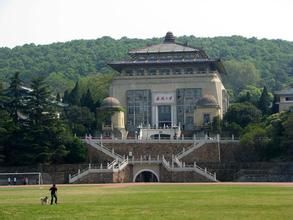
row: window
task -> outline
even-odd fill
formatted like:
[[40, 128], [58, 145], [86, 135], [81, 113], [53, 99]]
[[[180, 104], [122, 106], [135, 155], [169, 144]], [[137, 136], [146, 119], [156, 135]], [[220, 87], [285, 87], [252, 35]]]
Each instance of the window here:
[[185, 74], [193, 74], [193, 69], [191, 68], [186, 68], [185, 70]]
[[209, 124], [210, 122], [210, 114], [206, 113], [204, 113], [203, 116], [203, 123], [205, 124]]
[[141, 60], [145, 60], [147, 58], [144, 56], [139, 56], [138, 59]]
[[133, 74], [133, 70], [127, 69], [125, 72], [127, 76], [132, 76]]
[[285, 101], [293, 101], [293, 97], [285, 97]]
[[159, 74], [162, 75], [169, 75], [170, 74], [170, 70], [168, 69], [160, 69], [160, 70]]
[[177, 68], [174, 70], [173, 69], [173, 74], [180, 75], [181, 73], [181, 69]]
[[151, 69], [148, 71], [148, 75], [156, 75], [157, 71], [156, 69]]
[[152, 55], [147, 58], [150, 60], [155, 60], [157, 58], [153, 55]]
[[200, 88], [184, 88], [182, 89], [177, 89], [176, 91], [176, 95], [177, 115], [177, 121], [181, 123], [181, 125], [185, 127], [184, 128], [188, 130], [192, 130], [193, 128], [193, 121], [189, 119], [193, 118], [194, 109], [196, 105], [197, 100], [201, 97], [202, 89]]
[[137, 75], [143, 76], [144, 74], [144, 69], [138, 69], [137, 71]]
[[126, 95], [127, 99], [127, 119], [128, 129], [131, 131], [135, 131], [136, 128], [140, 125], [146, 126], [151, 123], [151, 91], [149, 90], [128, 90]]

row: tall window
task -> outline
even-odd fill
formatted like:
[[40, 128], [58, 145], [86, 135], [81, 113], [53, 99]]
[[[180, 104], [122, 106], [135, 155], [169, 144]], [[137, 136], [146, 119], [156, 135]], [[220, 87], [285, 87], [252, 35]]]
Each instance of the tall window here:
[[197, 100], [202, 96], [202, 89], [200, 88], [187, 88], [183, 89], [177, 89], [176, 93], [177, 107], [177, 121], [182, 125], [185, 130], [192, 130], [194, 125], [193, 117], [194, 109], [196, 105]]
[[204, 113], [203, 116], [203, 121], [204, 125], [206, 125], [210, 123], [211, 121], [210, 114], [206, 113]]
[[141, 125], [146, 126], [150, 124], [151, 124], [151, 91], [149, 90], [128, 90], [127, 93], [127, 127], [129, 131], [134, 131], [137, 127]]

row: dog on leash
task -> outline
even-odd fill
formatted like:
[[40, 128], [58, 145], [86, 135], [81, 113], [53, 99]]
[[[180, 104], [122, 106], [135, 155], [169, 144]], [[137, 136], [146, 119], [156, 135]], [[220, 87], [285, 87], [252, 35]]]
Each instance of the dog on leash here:
[[42, 205], [47, 205], [49, 200], [48, 196], [44, 197], [42, 197], [40, 198], [41, 204]]

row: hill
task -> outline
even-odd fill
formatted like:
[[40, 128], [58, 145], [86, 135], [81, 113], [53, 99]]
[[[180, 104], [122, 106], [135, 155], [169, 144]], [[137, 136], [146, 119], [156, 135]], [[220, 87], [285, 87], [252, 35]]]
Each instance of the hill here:
[[[103, 37], [95, 40], [75, 40], [63, 43], [55, 43], [47, 45], [40, 45], [28, 44], [11, 49], [7, 48], [0, 48], [0, 80], [6, 82], [11, 75], [17, 71], [21, 72], [21, 78], [26, 82], [37, 76], [44, 76], [51, 86], [52, 84], [57, 91], [63, 91], [68, 88], [72, 88], [75, 81], [85, 77], [93, 77], [99, 73], [106, 74], [114, 72], [107, 66], [107, 62], [121, 59], [127, 57], [127, 50], [161, 42], [161, 38], [145, 39], [130, 39], [125, 37], [118, 40], [113, 39], [109, 37]], [[224, 80], [227, 87], [234, 90], [238, 90], [248, 84], [261, 87], [265, 84], [270, 90], [280, 89], [293, 81], [293, 42], [281, 40], [273, 40], [250, 38], [246, 38], [239, 36], [207, 38], [199, 38], [192, 36], [184, 36], [176, 38], [178, 42], [187, 43], [191, 46], [203, 48], [211, 58], [220, 58], [224, 60], [228, 75]]]

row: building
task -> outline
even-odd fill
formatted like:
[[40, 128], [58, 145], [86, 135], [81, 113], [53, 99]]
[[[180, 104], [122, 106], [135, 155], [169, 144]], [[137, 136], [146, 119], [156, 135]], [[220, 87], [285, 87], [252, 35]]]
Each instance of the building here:
[[274, 92], [276, 100], [276, 104], [278, 105], [279, 112], [284, 111], [288, 111], [288, 110], [293, 108], [293, 88], [289, 88], [279, 91]]
[[98, 110], [97, 113], [98, 117], [103, 117], [102, 129], [103, 137], [112, 137], [110, 138], [116, 137], [120, 139], [125, 139], [127, 136], [127, 132], [125, 129], [124, 115], [123, 110], [120, 103], [116, 98], [112, 97], [107, 97], [102, 101], [101, 106]]
[[200, 130], [207, 124], [212, 122], [213, 117], [217, 116], [221, 118], [226, 111], [228, 106], [228, 98], [226, 90], [221, 81], [221, 75], [226, 73], [221, 60], [217, 59], [210, 59], [203, 50], [183, 44], [177, 43], [172, 33], [168, 31], [162, 43], [130, 51], [129, 52], [130, 59], [126, 60], [109, 63], [110, 66], [118, 72], [117, 76], [113, 79], [110, 89], [110, 96], [115, 97], [121, 104], [125, 111], [125, 115], [126, 129], [133, 134], [138, 128], [153, 137], [159, 133], [169, 136], [177, 136], [179, 131], [173, 131], [176, 128], [190, 134], [196, 130]]

